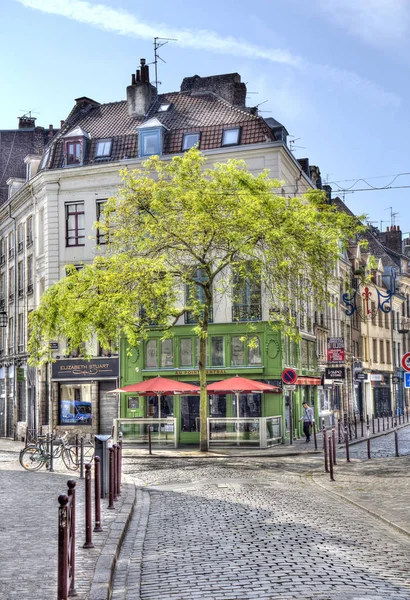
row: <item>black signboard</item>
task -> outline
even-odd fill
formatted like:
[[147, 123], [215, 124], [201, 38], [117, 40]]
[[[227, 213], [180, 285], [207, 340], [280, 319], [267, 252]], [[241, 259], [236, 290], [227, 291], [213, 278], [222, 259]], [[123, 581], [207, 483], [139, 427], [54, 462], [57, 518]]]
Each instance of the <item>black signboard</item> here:
[[117, 378], [119, 374], [119, 362], [118, 357], [115, 358], [105, 357], [103, 358], [94, 358], [89, 361], [82, 359], [59, 359], [52, 363], [52, 380], [87, 380], [110, 379]]
[[326, 368], [325, 375], [325, 379], [333, 379], [331, 380], [338, 379], [345, 379], [345, 367], [332, 367], [330, 368]]
[[359, 381], [367, 380], [368, 378], [368, 374], [366, 373], [360, 372], [356, 372], [354, 378]]

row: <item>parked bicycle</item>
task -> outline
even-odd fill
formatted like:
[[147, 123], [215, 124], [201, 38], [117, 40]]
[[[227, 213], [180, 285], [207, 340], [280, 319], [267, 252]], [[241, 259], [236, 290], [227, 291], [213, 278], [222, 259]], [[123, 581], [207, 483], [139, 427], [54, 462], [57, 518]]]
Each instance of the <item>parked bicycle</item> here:
[[[52, 445], [50, 436], [39, 436], [36, 444], [31, 444], [27, 446], [20, 452], [19, 461], [22, 467], [30, 471], [36, 471], [40, 469], [44, 466], [48, 467], [52, 459], [56, 459], [61, 458], [66, 468], [73, 471], [79, 469], [81, 460], [81, 446], [69, 444], [67, 431], [61, 438], [53, 439]], [[83, 441], [83, 450], [84, 462], [91, 462], [94, 455], [94, 447], [92, 442]]]

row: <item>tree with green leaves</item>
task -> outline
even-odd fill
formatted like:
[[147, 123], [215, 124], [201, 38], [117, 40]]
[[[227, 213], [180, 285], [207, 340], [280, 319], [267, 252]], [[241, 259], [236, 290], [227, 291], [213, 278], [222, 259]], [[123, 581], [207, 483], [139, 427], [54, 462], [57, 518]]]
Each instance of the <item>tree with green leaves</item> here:
[[[146, 337], [153, 323], [162, 330], [164, 336], [171, 336], [178, 319], [188, 312], [197, 321], [193, 329], [199, 338], [200, 418], [204, 425], [207, 417], [206, 366], [207, 335], [213, 304], [220, 295], [240, 296], [243, 282], [262, 292], [272, 326], [282, 328], [286, 335], [297, 335], [292, 308], [301, 312], [310, 302], [319, 307], [328, 301], [328, 286], [343, 245], [362, 229], [358, 220], [335, 209], [318, 190], [301, 197], [291, 198], [278, 194], [279, 182], [270, 179], [268, 172], [252, 175], [243, 161], [231, 160], [226, 163], [207, 166], [205, 158], [196, 148], [167, 162], [155, 156], [146, 161], [140, 170], [122, 172], [123, 185], [116, 196], [106, 201], [104, 220], [96, 225], [107, 238], [106, 253], [78, 271], [73, 268], [66, 276], [46, 291], [37, 310], [31, 314], [29, 347], [32, 365], [50, 360], [49, 340], [66, 337], [69, 351], [95, 338], [107, 349], [112, 341], [124, 336], [132, 348]], [[201, 425], [200, 449], [207, 450], [206, 427]], [[252, 329], [250, 324], [248, 344], [252, 345]], [[261, 319], [261, 315], [249, 315], [249, 320]]]

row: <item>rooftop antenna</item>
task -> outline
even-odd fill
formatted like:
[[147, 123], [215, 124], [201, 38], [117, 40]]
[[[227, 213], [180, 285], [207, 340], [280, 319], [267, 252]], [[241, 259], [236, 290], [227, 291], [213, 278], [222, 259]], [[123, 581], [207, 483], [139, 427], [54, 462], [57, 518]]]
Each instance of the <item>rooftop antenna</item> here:
[[155, 86], [157, 90], [158, 95], [158, 85], [162, 83], [158, 79], [158, 59], [165, 63], [167, 62], [163, 58], [158, 55], [158, 49], [164, 46], [170, 41], [178, 41], [174, 38], [168, 38], [154, 37], [154, 57], [155, 79]]
[[398, 212], [394, 213], [392, 207], [389, 207], [384, 210], [390, 210], [390, 224], [391, 226], [395, 225], [395, 217], [399, 215], [399, 213]]
[[385, 221], [381, 220], [380, 223], [380, 231], [383, 232], [383, 223], [387, 222], [389, 221]]
[[23, 113], [21, 117], [19, 118], [26, 118], [33, 119], [32, 114], [42, 114], [34, 109], [32, 110], [28, 110], [20, 109], [18, 110]]

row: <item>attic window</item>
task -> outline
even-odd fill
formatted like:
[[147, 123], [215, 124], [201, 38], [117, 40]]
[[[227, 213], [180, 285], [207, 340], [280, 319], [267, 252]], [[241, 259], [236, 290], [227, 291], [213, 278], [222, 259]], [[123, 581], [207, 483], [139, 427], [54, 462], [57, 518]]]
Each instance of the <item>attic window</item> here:
[[165, 103], [160, 105], [157, 112], [167, 112], [171, 106], [170, 103]]
[[199, 145], [200, 137], [200, 133], [185, 133], [183, 137], [182, 150], [182, 151], [186, 151], [188, 150], [197, 144]]
[[43, 155], [39, 168], [40, 170], [46, 167], [47, 165], [50, 154], [50, 149], [49, 147]]
[[237, 128], [233, 128], [225, 129], [223, 130], [222, 139], [222, 146], [226, 146], [235, 145], [239, 144], [240, 136], [240, 127], [235, 127]]
[[67, 164], [81, 164], [82, 160], [81, 159], [81, 146], [82, 146], [81, 142], [77, 141], [75, 142], [68, 142], [66, 143], [67, 155]]
[[111, 155], [112, 140], [108, 139], [109, 140], [102, 140], [97, 142], [95, 158], [98, 158], [107, 157]]

